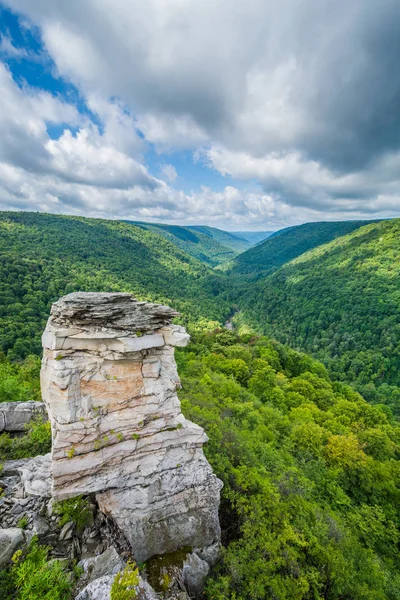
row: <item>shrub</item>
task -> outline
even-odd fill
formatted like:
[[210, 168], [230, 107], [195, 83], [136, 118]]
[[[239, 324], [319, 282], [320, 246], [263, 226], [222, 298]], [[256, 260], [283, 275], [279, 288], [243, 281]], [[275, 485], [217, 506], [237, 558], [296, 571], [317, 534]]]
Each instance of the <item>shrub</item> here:
[[137, 596], [137, 590], [135, 589], [139, 582], [139, 574], [138, 569], [132, 562], [128, 561], [126, 566], [123, 571], [117, 573], [114, 579], [111, 590], [111, 600], [134, 600]]
[[[35, 536], [31, 542], [25, 554], [20, 551], [16, 552], [13, 557], [13, 564], [5, 581], [8, 587], [8, 593], [10, 594], [12, 584], [16, 592], [15, 600], [68, 600], [71, 596], [72, 583], [69, 577], [63, 570], [60, 563], [56, 560], [48, 561], [49, 546], [39, 546]], [[14, 595], [9, 595], [10, 599]]]
[[81, 495], [76, 497], [61, 501], [54, 504], [54, 513], [60, 516], [60, 525], [62, 526], [69, 522], [74, 522], [76, 526], [77, 531], [82, 531], [91, 522], [93, 517], [92, 508], [89, 499]]

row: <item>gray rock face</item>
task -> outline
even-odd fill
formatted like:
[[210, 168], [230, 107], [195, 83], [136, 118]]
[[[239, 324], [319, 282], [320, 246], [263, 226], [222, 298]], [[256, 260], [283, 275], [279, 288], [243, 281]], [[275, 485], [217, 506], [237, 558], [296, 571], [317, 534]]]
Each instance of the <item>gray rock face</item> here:
[[[115, 576], [105, 575], [91, 582], [75, 597], [75, 600], [110, 600], [111, 587]], [[140, 578], [139, 583], [136, 589], [138, 600], [159, 600], [159, 596], [154, 591], [148, 583]]]
[[122, 330], [125, 334], [139, 332], [149, 332], [160, 328], [164, 325], [170, 324], [173, 317], [179, 314], [169, 307], [150, 303], [137, 301], [130, 293], [104, 293], [76, 292], [63, 297], [51, 307], [52, 323], [60, 326], [69, 327], [88, 328], [90, 332], [97, 326], [115, 330]]
[[41, 402], [27, 401], [29, 402], [14, 402], [0, 403], [0, 433], [4, 432], [21, 432], [25, 430], [26, 426], [34, 417], [42, 416], [44, 420], [46, 417], [45, 405]]
[[12, 460], [6, 461], [3, 465], [1, 476], [19, 476], [20, 472], [19, 469], [28, 463], [32, 459], [26, 458], [22, 459]]
[[104, 576], [91, 582], [76, 596], [75, 600], [110, 600], [110, 594], [114, 576]]
[[24, 541], [24, 537], [22, 529], [18, 528], [8, 528], [6, 529], [0, 529], [0, 568], [6, 566], [9, 561], [14, 553], [23, 542]]
[[115, 548], [116, 547], [111, 546], [100, 555], [83, 560], [79, 564], [83, 569], [87, 577], [88, 583], [106, 575], [111, 576], [116, 574], [125, 568], [125, 563], [121, 558]]
[[63, 298], [53, 305], [50, 318], [43, 336], [44, 353], [41, 376], [43, 398], [47, 407], [52, 428], [53, 497], [58, 500], [82, 494], [95, 493], [100, 509], [107, 515], [112, 516], [131, 544], [137, 560], [142, 561], [155, 554], [170, 552], [185, 546], [205, 548], [219, 541], [220, 531], [218, 517], [219, 495], [222, 484], [214, 475], [201, 449], [207, 438], [203, 430], [182, 415], [176, 389], [179, 383], [173, 347], [187, 345], [189, 337], [183, 328], [169, 323], [176, 313], [168, 307], [138, 302], [129, 294], [74, 293]]

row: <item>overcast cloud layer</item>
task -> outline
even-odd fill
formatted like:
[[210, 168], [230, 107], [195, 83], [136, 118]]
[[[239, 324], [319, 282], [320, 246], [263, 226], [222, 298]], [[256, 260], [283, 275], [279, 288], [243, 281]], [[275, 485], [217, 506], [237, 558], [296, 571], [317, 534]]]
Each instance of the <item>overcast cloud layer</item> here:
[[[0, 76], [0, 200], [2, 208], [39, 210], [96, 216], [189, 223], [204, 223], [234, 229], [270, 229], [311, 220], [400, 216], [400, 1], [394, 0], [276, 0], [93, 0], [10, 0], [3, 5], [20, 16], [20, 27], [34, 31], [41, 43], [40, 50], [16, 44], [7, 28], [2, 29]], [[66, 94], [21, 84], [6, 63], [8, 59], [40, 61], [58, 78], [75, 86], [84, 100], [85, 110]], [[189, 153], [201, 175], [218, 174], [215, 186], [191, 186], [190, 176], [175, 161], [178, 152]], [[160, 167], [156, 173], [153, 156], [158, 156]], [[57, 126], [58, 135], [51, 134], [50, 125]]]

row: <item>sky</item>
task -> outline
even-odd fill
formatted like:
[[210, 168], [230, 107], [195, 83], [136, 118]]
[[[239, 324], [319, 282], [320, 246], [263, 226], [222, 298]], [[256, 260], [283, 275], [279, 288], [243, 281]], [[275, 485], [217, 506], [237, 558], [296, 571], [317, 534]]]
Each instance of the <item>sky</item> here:
[[0, 0], [0, 209], [40, 211], [96, 217], [188, 224], [205, 224], [229, 230], [270, 230], [310, 221], [400, 217], [400, 4], [399, 0], [118, 0]]

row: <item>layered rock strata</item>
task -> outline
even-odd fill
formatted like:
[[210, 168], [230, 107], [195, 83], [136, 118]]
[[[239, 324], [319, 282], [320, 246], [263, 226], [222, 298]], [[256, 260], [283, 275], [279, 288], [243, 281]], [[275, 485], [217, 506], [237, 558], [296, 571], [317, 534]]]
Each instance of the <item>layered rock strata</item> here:
[[101, 510], [112, 516], [130, 541], [137, 560], [142, 561], [155, 554], [170, 552], [184, 546], [207, 547], [218, 542], [220, 535], [218, 516], [220, 483], [213, 473], [203, 453], [202, 446], [208, 440], [203, 430], [182, 415], [176, 389], [179, 382], [174, 355], [174, 346], [185, 346], [190, 339], [183, 328], [170, 323], [177, 313], [168, 307], [137, 301], [128, 293], [73, 293], [61, 299], [53, 305], [43, 338], [44, 352], [41, 375], [42, 392], [52, 426], [53, 497], [58, 500], [82, 494], [95, 493]]

